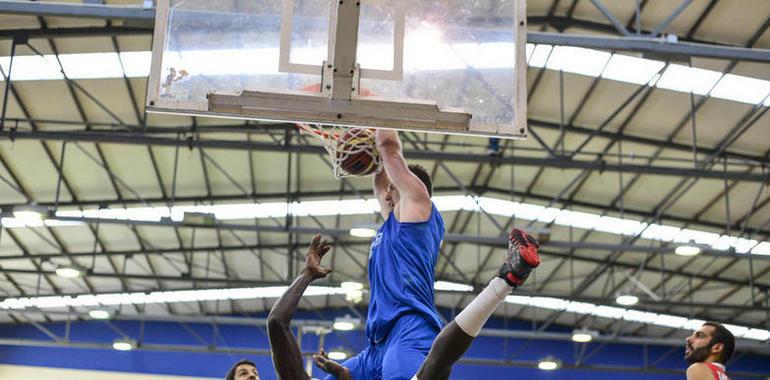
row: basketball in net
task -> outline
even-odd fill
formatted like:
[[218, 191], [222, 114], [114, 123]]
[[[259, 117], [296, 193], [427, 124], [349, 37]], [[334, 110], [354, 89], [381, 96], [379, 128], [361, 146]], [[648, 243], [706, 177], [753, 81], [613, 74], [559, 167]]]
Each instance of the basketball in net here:
[[[301, 132], [318, 137], [322, 142], [325, 150], [329, 153], [334, 170], [334, 176], [338, 179], [353, 176], [361, 177], [379, 173], [381, 169], [381, 159], [376, 147], [374, 130], [369, 128], [347, 127], [328, 125], [298, 123], [297, 126]], [[315, 92], [320, 92], [320, 84], [302, 87], [302, 91]], [[362, 89], [360, 94], [366, 96], [372, 96], [371, 91]]]
[[372, 130], [359, 128], [349, 128], [337, 138], [337, 148], [335, 153], [340, 169], [349, 174], [355, 176], [365, 176], [373, 174], [379, 169], [380, 164], [379, 153], [376, 149], [374, 134]]

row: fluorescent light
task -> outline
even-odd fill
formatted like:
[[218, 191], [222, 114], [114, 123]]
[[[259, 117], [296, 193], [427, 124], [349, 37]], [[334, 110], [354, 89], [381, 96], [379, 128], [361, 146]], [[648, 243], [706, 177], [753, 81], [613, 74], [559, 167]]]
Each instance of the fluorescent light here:
[[[14, 218], [21, 226], [28, 227], [40, 227], [44, 226], [43, 214], [36, 211], [13, 211]], [[6, 217], [2, 219], [7, 219]], [[5, 225], [5, 221], [3, 224]]]
[[770, 92], [770, 81], [731, 74], [725, 74], [713, 90], [710, 95], [717, 98], [752, 104], [758, 104], [766, 100]]
[[[582, 315], [598, 317], [614, 320], [620, 320], [664, 327], [688, 330], [695, 330], [704, 324], [705, 320], [695, 319], [688, 319], [683, 317], [665, 314], [660, 314], [624, 308], [572, 301], [551, 297], [536, 297], [512, 295], [506, 298], [506, 302], [527, 307], [532, 307], [558, 311], [563, 311]], [[725, 325], [736, 337], [762, 341], [770, 339], [770, 330], [749, 328], [735, 325]]]
[[135, 349], [137, 346], [136, 341], [129, 339], [123, 338], [125, 339], [116, 339], [113, 343], [112, 345], [113, 349], [120, 351], [129, 351]]
[[676, 247], [675, 252], [677, 255], [684, 256], [694, 256], [700, 254], [701, 252], [702, 251], [700, 247], [692, 245], [684, 245]]
[[681, 92], [692, 93], [699, 95], [706, 95], [713, 87], [722, 76], [721, 72], [672, 64], [665, 71], [656, 86], [660, 88]]
[[[644, 239], [685, 244], [691, 241], [715, 250], [727, 251], [734, 248], [737, 253], [770, 254], [770, 245], [751, 239], [740, 238], [714, 233], [658, 224], [648, 224], [637, 220], [607, 216], [591, 213], [517, 202], [497, 198], [459, 195], [435, 196], [433, 200], [438, 210], [442, 212], [454, 211], [485, 212], [489, 214], [541, 222], [626, 236], [633, 236], [641, 233]], [[379, 211], [378, 200], [372, 199], [324, 200], [301, 202], [241, 203], [200, 206], [152, 207], [119, 208], [57, 211], [55, 216], [62, 219], [45, 219], [43, 224], [30, 221], [25, 222], [17, 218], [2, 218], [2, 227], [11, 228], [53, 226], [82, 225], [83, 221], [65, 219], [70, 218], [88, 218], [117, 220], [158, 221], [169, 217], [175, 221], [182, 221], [185, 213], [200, 213], [213, 215], [218, 221], [272, 218], [284, 218], [288, 215], [302, 217], [310, 216], [361, 215], [373, 214]], [[362, 235], [364, 228], [371, 230], [371, 226], [353, 226], [351, 232]]]
[[568, 46], [556, 46], [551, 54], [546, 65], [548, 69], [573, 73], [596, 77], [602, 72], [611, 55], [611, 54], [602, 51]]
[[349, 331], [355, 329], [355, 325], [351, 322], [345, 321], [338, 321], [334, 322], [333, 327], [336, 330], [345, 331]]
[[111, 313], [106, 310], [96, 309], [94, 310], [90, 310], [89, 313], [89, 317], [93, 319], [103, 320], [108, 319], [110, 319], [111, 315]]
[[345, 293], [345, 300], [351, 303], [357, 304], [363, 301], [363, 290], [364, 286], [362, 283], [354, 282], [341, 282], [340, 287]]
[[359, 290], [351, 290], [346, 293], [345, 297], [346, 301], [355, 304], [357, 304], [363, 301], [363, 291]]
[[617, 303], [624, 306], [631, 306], [636, 305], [639, 301], [638, 297], [631, 295], [621, 295], [616, 298], [616, 303]]
[[434, 289], [441, 291], [447, 291], [468, 292], [473, 291], [473, 286], [457, 283], [445, 281], [436, 281], [434, 284]]
[[348, 355], [346, 352], [342, 351], [330, 351], [328, 354], [328, 358], [334, 360], [339, 361], [347, 359]]
[[349, 331], [353, 330], [357, 328], [361, 325], [361, 320], [353, 318], [349, 316], [342, 317], [336, 318], [333, 324], [333, 329], [341, 331]]
[[343, 282], [340, 284], [340, 288], [346, 291], [361, 290], [363, 290], [364, 286], [362, 283], [356, 282]]
[[613, 54], [601, 76], [601, 78], [642, 85], [646, 84], [666, 65], [660, 61], [634, 57], [620, 54]]
[[[129, 305], [188, 302], [198, 302], [224, 300], [279, 298], [286, 290], [287, 286], [274, 286], [272, 287], [236, 288], [190, 290], [122, 293], [91, 294], [75, 296], [53, 296], [37, 297], [7, 298], [0, 302], [0, 309], [52, 308], [61, 307], [83, 307]], [[311, 286], [306, 289], [304, 296], [311, 297], [316, 296], [343, 295], [347, 294], [344, 289], [333, 287]]]
[[546, 370], [548, 371], [555, 370], [561, 367], [561, 362], [553, 357], [549, 356], [540, 360], [538, 363], [538, 368], [542, 370]]
[[376, 235], [376, 230], [369, 228], [356, 227], [350, 229], [350, 235], [356, 237], [366, 238], [370, 238]]
[[571, 338], [573, 342], [580, 343], [587, 343], [593, 341], [594, 337], [598, 337], [598, 332], [592, 330], [582, 329], [578, 329], [573, 331]]
[[72, 266], [63, 266], [56, 269], [55, 273], [59, 276], [63, 278], [75, 278], [79, 277], [83, 274], [83, 270], [79, 268]]

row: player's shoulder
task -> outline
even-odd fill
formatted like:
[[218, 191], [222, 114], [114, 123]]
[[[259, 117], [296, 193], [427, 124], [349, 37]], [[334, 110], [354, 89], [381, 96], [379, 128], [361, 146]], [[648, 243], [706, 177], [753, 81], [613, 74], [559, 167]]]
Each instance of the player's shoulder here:
[[687, 369], [687, 376], [688, 380], [713, 379], [713, 374], [711, 369], [706, 363], [701, 362], [697, 363], [692, 363]]

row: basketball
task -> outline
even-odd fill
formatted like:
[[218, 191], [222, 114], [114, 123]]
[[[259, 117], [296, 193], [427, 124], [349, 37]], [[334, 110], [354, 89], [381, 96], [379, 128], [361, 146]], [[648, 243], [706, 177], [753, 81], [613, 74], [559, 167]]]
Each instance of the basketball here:
[[350, 174], [357, 176], [366, 176], [374, 173], [378, 168], [380, 162], [376, 158], [378, 154], [375, 145], [374, 135], [370, 130], [359, 128], [350, 128], [339, 137], [337, 144], [337, 157], [340, 163], [340, 168]]

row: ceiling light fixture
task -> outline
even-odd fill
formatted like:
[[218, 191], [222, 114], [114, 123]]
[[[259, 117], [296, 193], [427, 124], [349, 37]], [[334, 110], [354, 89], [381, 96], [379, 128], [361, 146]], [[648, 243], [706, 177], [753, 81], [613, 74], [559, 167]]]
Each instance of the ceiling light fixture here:
[[328, 352], [328, 358], [334, 360], [339, 361], [344, 360], [348, 358], [348, 353], [343, 350], [337, 349], [332, 351]]
[[549, 371], [559, 369], [561, 366], [561, 361], [560, 361], [552, 356], [548, 356], [548, 357], [541, 359], [538, 363], [538, 368], [542, 370], [547, 370]]
[[683, 245], [676, 247], [675, 252], [677, 255], [689, 257], [699, 255], [702, 251], [702, 250], [699, 246], [692, 244], [686, 244], [688, 245]]
[[571, 338], [573, 342], [580, 343], [586, 343], [591, 342], [595, 338], [599, 336], [599, 333], [596, 331], [583, 328], [581, 329], [577, 329], [573, 331]]
[[90, 318], [98, 320], [106, 320], [111, 318], [112, 314], [110, 311], [101, 309], [93, 309], [95, 310], [90, 310], [88, 314]]
[[130, 351], [136, 348], [137, 347], [137, 343], [135, 340], [127, 338], [120, 338], [122, 339], [117, 339], [113, 342], [112, 346], [114, 350], [121, 351]]
[[359, 319], [353, 318], [348, 315], [343, 317], [336, 318], [333, 324], [333, 329], [340, 331], [350, 331], [356, 329], [361, 325], [361, 321]]
[[370, 238], [375, 236], [377, 231], [371, 228], [359, 227], [355, 227], [350, 229], [350, 235], [355, 237], [366, 238]]
[[55, 272], [57, 275], [63, 278], [76, 278], [80, 277], [84, 274], [84, 270], [77, 266], [69, 265], [71, 266], [61, 266], [56, 269]]
[[619, 295], [616, 299], [616, 303], [617, 303], [624, 306], [632, 306], [638, 304], [639, 300], [640, 299], [636, 296], [628, 294], [621, 294], [623, 295]]

